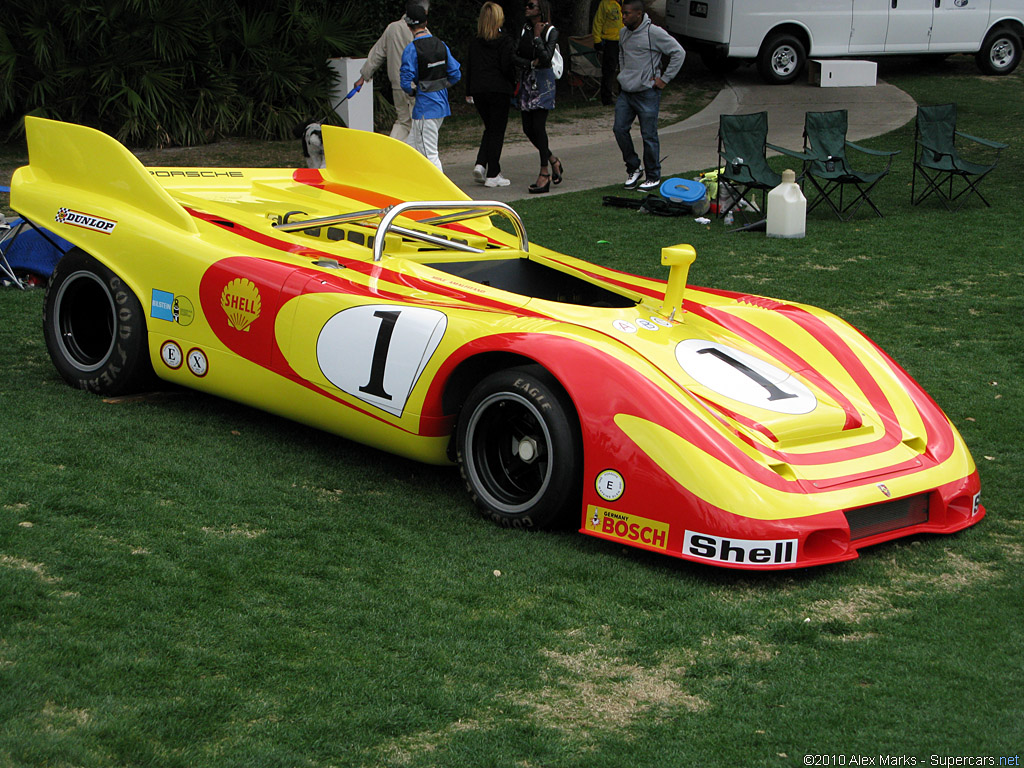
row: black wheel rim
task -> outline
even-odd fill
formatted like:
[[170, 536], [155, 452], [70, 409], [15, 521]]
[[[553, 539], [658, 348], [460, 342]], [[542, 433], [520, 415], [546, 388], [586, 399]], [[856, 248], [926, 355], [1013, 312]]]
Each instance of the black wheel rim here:
[[57, 340], [66, 359], [76, 367], [85, 372], [97, 370], [109, 359], [115, 344], [116, 318], [116, 308], [107, 287], [98, 276], [87, 270], [71, 274], [61, 285], [55, 298], [54, 329]]
[[478, 491], [490, 505], [506, 513], [526, 512], [541, 498], [550, 483], [553, 456], [549, 429], [542, 416], [532, 401], [513, 393], [501, 392], [484, 399], [472, 413], [467, 428], [467, 470]]

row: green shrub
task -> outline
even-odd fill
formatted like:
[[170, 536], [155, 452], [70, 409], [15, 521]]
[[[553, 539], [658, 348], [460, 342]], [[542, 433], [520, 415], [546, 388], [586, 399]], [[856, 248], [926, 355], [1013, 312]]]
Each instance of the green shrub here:
[[352, 7], [324, 0], [265, 0], [258, 2], [203, 0], [111, 0], [101, 5], [74, 0], [70, 2], [6, 0], [4, 25], [0, 30], [0, 128], [10, 136], [20, 134], [24, 114], [30, 114], [92, 125], [131, 145], [161, 146], [205, 143], [224, 134], [283, 139], [298, 122], [327, 114], [332, 74], [325, 60], [363, 50], [368, 33], [357, 24]]

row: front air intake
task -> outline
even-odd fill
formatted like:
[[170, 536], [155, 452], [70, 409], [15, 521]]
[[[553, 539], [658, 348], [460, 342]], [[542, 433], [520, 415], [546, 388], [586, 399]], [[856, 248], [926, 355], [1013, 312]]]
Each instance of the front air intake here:
[[926, 493], [867, 507], [846, 511], [845, 516], [849, 525], [851, 541], [928, 522], [929, 497]]

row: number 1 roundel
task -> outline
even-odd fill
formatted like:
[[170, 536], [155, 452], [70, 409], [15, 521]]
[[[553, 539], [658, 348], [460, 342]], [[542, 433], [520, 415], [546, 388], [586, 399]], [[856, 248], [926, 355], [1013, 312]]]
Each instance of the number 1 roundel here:
[[393, 305], [366, 305], [347, 309], [333, 316], [323, 327], [317, 341], [317, 360], [322, 372], [329, 381], [344, 392], [396, 416], [401, 416], [408, 397], [442, 338], [447, 324], [447, 316], [434, 309]]
[[700, 384], [721, 395], [740, 402], [779, 413], [797, 415], [809, 413], [817, 407], [817, 400], [813, 393], [791, 373], [744, 352], [718, 343], [697, 339], [687, 339], [676, 345], [675, 356], [682, 369]]

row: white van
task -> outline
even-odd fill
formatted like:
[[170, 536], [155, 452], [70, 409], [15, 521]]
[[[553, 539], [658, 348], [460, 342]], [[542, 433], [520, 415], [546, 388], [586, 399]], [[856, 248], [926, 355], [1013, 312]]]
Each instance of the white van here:
[[1010, 74], [1019, 64], [1024, 33], [1024, 0], [666, 0], [666, 28], [681, 40], [685, 47], [697, 51], [708, 65], [720, 71], [746, 60], [755, 60], [760, 74], [767, 82], [784, 83], [794, 80], [805, 67], [807, 59], [921, 53], [936, 54], [975, 53], [978, 66], [988, 75]]

